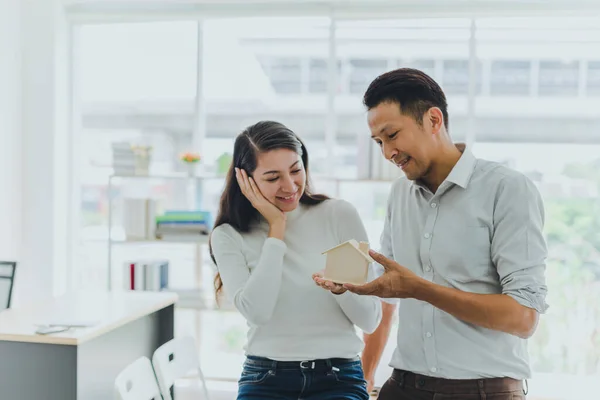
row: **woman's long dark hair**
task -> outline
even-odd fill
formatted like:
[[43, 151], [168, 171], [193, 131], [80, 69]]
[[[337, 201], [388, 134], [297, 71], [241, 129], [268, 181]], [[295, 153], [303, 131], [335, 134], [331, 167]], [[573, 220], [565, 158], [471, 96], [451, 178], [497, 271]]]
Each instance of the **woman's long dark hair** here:
[[[243, 169], [251, 176], [256, 168], [259, 154], [276, 149], [288, 149], [294, 151], [301, 156], [306, 174], [306, 180], [304, 192], [299, 201], [302, 204], [310, 206], [318, 204], [328, 199], [325, 195], [311, 193], [309, 174], [309, 164], [308, 153], [304, 144], [296, 134], [281, 123], [270, 121], [260, 121], [241, 132], [235, 140], [232, 163], [227, 174], [225, 187], [220, 200], [219, 211], [213, 229], [223, 224], [229, 224], [239, 232], [249, 232], [253, 223], [259, 220], [260, 214], [242, 193], [235, 176], [235, 167]], [[219, 273], [217, 273], [214, 282], [217, 300], [223, 286]], [[216, 265], [216, 261], [212, 250], [212, 246], [209, 239], [209, 249], [211, 258]]]

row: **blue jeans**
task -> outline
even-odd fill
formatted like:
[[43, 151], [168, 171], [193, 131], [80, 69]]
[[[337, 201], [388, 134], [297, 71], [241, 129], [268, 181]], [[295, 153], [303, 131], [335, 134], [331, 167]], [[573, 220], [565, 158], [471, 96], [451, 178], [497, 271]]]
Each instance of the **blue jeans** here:
[[333, 399], [344, 400], [369, 400], [360, 359], [333, 359], [308, 361], [280, 362], [260, 357], [248, 356], [244, 364], [243, 371], [238, 383], [238, 400], [262, 400], [266, 399], [305, 400], [328, 400]]

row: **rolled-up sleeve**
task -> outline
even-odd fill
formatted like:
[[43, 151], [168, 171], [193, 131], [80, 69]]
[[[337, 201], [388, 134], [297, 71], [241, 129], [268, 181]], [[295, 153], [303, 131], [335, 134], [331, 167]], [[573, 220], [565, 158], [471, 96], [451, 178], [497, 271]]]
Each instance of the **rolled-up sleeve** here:
[[543, 202], [540, 194], [533, 182], [523, 175], [517, 174], [504, 176], [497, 193], [494, 206], [494, 229], [491, 247], [492, 260], [496, 266], [499, 276], [503, 294], [510, 296], [523, 306], [534, 309], [540, 313], [544, 313], [548, 308], [546, 301], [547, 288], [545, 278], [547, 247], [543, 233], [544, 219], [545, 219]]

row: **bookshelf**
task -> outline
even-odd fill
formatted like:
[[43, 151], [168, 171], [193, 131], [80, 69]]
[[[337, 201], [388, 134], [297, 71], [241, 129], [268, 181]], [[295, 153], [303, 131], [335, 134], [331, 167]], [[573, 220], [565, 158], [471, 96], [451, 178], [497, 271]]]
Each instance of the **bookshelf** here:
[[126, 239], [115, 238], [115, 225], [113, 220], [115, 215], [115, 204], [117, 195], [114, 189], [119, 185], [131, 184], [132, 180], [136, 184], [143, 184], [176, 180], [187, 182], [186, 201], [188, 208], [192, 209], [196, 202], [195, 197], [199, 184], [206, 180], [223, 180], [224, 176], [210, 175], [166, 174], [160, 175], [109, 175], [107, 191], [108, 197], [108, 235], [107, 278], [109, 291], [114, 290], [113, 273], [114, 246], [144, 245], [188, 244], [194, 246], [194, 265], [195, 285], [196, 289], [184, 289], [180, 290], [170, 289], [181, 297], [177, 307], [200, 309], [211, 308], [203, 298], [202, 285], [203, 249], [208, 243], [208, 235], [195, 235], [176, 237], [154, 238], [134, 238]]

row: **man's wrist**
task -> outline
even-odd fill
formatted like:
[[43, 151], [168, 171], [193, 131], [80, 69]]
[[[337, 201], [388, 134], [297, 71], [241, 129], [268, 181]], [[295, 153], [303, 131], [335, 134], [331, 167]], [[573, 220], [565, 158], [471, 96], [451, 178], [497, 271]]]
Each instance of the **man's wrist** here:
[[411, 297], [417, 300], [424, 301], [428, 301], [431, 293], [435, 286], [433, 283], [423, 278], [417, 277], [414, 282]]
[[346, 290], [345, 290], [341, 292], [336, 292], [332, 290], [330, 290], [330, 294], [331, 292], [334, 296], [338, 296], [338, 297], [351, 292], [349, 292]]

